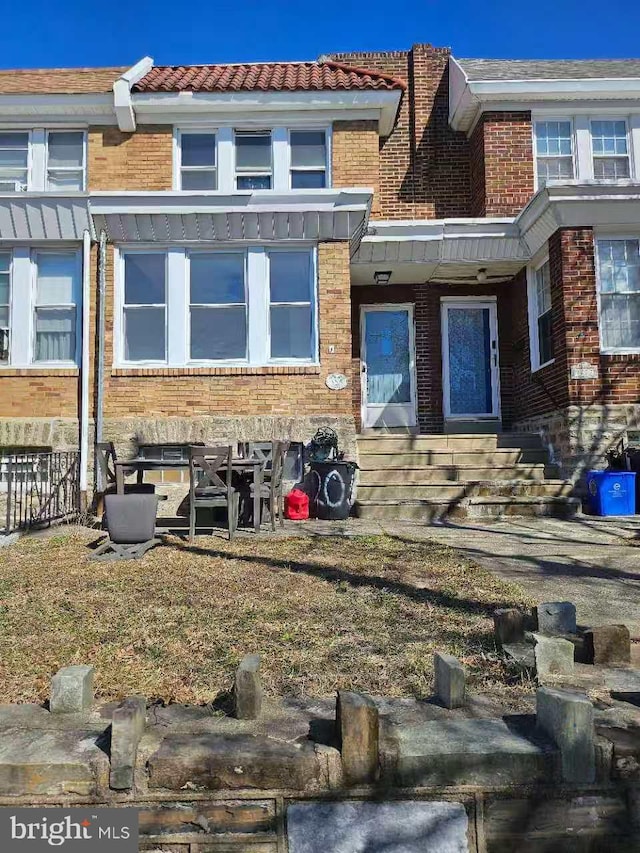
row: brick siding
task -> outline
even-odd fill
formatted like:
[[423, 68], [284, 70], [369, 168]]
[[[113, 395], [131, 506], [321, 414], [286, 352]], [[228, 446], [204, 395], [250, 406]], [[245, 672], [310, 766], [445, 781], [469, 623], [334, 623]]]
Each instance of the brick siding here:
[[172, 189], [172, 167], [173, 135], [171, 126], [150, 126], [142, 125], [133, 133], [124, 133], [116, 127], [91, 127], [88, 136], [88, 185], [90, 191], [109, 190], [138, 190], [147, 191]]
[[372, 120], [334, 122], [332, 134], [332, 186], [337, 187], [370, 187], [374, 189], [374, 196], [372, 204], [372, 215], [376, 216], [380, 210], [380, 172], [379, 139], [377, 122]]

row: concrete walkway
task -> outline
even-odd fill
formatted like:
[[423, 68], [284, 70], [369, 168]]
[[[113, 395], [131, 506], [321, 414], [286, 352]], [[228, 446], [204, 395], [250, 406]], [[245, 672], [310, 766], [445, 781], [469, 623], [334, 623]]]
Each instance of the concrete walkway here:
[[640, 641], [640, 517], [605, 519], [584, 516], [568, 521], [553, 519], [519, 519], [481, 524], [470, 522], [443, 525], [422, 526], [397, 524], [381, 527], [390, 535], [436, 540], [457, 549], [506, 580], [516, 582], [537, 601], [570, 600], [577, 605], [579, 625], [623, 623], [629, 627], [633, 638]]

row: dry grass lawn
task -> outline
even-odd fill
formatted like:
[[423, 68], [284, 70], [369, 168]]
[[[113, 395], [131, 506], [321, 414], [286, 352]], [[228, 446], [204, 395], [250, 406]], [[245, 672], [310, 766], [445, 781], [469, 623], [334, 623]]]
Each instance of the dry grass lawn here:
[[89, 562], [87, 545], [96, 533], [80, 529], [60, 530], [45, 538], [26, 537], [0, 552], [0, 702], [42, 701], [47, 698], [50, 675], [63, 665], [88, 662], [96, 665], [98, 695], [107, 700], [140, 691], [150, 699], [202, 703], [230, 688], [233, 670], [243, 654], [261, 652], [265, 690], [271, 694], [328, 696], [341, 686], [389, 696], [425, 696], [431, 693], [433, 651], [447, 651], [463, 658], [475, 686], [515, 695], [504, 689], [506, 675], [494, 654], [491, 613], [496, 607], [527, 603], [522, 593], [443, 545], [409, 543], [390, 537], [242, 538], [232, 544], [218, 537], [201, 537], [193, 547], [175, 537], [137, 561], [107, 563]]

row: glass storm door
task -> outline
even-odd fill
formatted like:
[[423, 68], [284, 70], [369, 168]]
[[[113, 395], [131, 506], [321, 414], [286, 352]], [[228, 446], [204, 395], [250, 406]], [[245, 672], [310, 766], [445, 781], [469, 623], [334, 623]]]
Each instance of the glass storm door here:
[[362, 418], [364, 427], [377, 427], [416, 426], [413, 312], [413, 305], [362, 306], [361, 313]]
[[442, 300], [443, 373], [444, 413], [447, 419], [499, 418], [499, 380], [496, 302], [473, 300], [457, 302]]

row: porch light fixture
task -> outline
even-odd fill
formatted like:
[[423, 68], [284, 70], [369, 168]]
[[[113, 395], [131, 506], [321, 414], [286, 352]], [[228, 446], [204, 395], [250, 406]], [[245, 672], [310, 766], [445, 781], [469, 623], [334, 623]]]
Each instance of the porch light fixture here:
[[485, 283], [487, 280], [487, 272], [486, 268], [480, 268], [478, 271], [476, 278], [477, 278], [478, 283]]
[[374, 278], [376, 285], [385, 285], [389, 284], [392, 275], [392, 271], [374, 271]]

